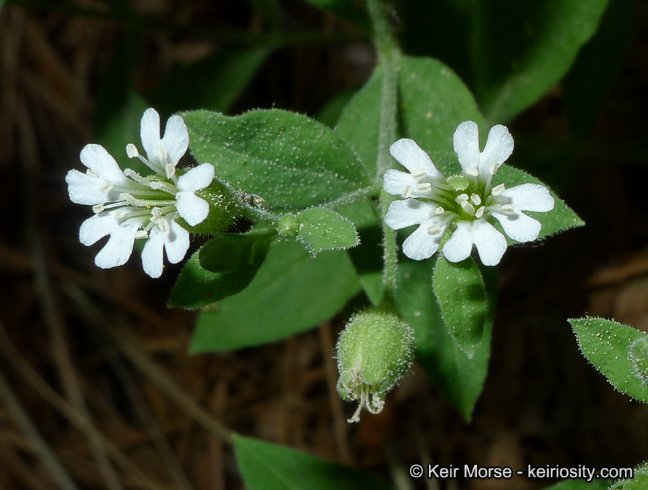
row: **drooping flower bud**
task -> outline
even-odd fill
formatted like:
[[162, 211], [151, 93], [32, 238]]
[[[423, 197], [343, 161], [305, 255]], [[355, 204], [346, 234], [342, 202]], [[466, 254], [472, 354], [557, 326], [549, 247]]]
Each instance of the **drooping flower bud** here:
[[396, 315], [378, 310], [369, 310], [352, 316], [338, 340], [336, 351], [337, 363], [340, 376], [337, 385], [338, 393], [345, 402], [359, 400], [359, 406], [349, 422], [358, 422], [361, 410], [364, 406], [371, 413], [380, 413], [384, 406], [384, 396], [395, 387], [411, 366], [414, 353], [414, 335], [410, 326], [401, 320]]

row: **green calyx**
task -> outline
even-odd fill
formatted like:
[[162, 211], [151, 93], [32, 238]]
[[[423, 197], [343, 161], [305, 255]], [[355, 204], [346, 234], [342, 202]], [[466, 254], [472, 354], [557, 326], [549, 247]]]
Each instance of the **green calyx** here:
[[384, 398], [399, 382], [411, 366], [414, 354], [414, 337], [412, 328], [393, 314], [378, 310], [370, 310], [354, 315], [340, 335], [336, 350], [337, 363], [340, 376], [337, 385], [337, 391], [344, 401], [359, 401], [358, 408], [349, 422], [357, 422], [363, 406], [371, 413], [380, 413], [384, 406]]
[[195, 193], [199, 197], [208, 202], [209, 206], [209, 213], [207, 217], [204, 221], [193, 227], [186, 226], [192, 233], [206, 235], [212, 235], [226, 230], [234, 221], [238, 217], [245, 216], [245, 207], [241, 202], [234, 189], [227, 182], [214, 178], [211, 184], [206, 188]]

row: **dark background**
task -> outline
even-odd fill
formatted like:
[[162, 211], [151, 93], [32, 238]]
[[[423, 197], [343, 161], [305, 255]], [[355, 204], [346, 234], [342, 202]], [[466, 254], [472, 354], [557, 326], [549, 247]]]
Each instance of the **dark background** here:
[[[301, 1], [281, 1], [278, 17], [263, 8], [263, 1], [145, 0], [112, 3], [80, 1], [7, 4], [0, 15], [0, 371], [0, 489], [56, 489], [50, 470], [35, 448], [44, 443], [81, 488], [110, 488], [211, 489], [243, 487], [231, 449], [221, 438], [217, 420], [240, 433], [290, 446], [332, 460], [374, 471], [388, 479], [416, 463], [499, 465], [522, 469], [528, 464], [602, 467], [633, 466], [646, 459], [646, 415], [644, 406], [615, 391], [580, 354], [567, 318], [588, 315], [610, 317], [648, 332], [648, 5], [638, 1], [628, 17], [615, 16], [605, 24], [625, 33], [599, 99], [572, 98], [589, 66], [604, 61], [605, 42], [581, 54], [577, 70], [509, 125], [516, 140], [515, 162], [555, 188], [588, 225], [534, 245], [509, 249], [501, 264], [501, 289], [488, 377], [472, 422], [468, 426], [416, 367], [389, 398], [382, 415], [364, 415], [359, 425], [344, 422], [355, 408], [340, 401], [335, 391], [336, 371], [331, 349], [347, 312], [310, 332], [275, 344], [237, 352], [189, 357], [186, 351], [196, 313], [166, 308], [165, 303], [180, 267], [168, 265], [162, 278], [154, 281], [143, 273], [137, 256], [125, 266], [104, 272], [92, 264], [98, 247], [87, 248], [78, 243], [78, 227], [89, 212], [69, 202], [64, 177], [69, 168], [81, 168], [77, 155], [85, 143], [103, 141], [109, 118], [116, 114], [137, 127], [141, 113], [119, 112], [129, 90], [157, 102], [169, 112], [202, 83], [199, 77], [174, 99], [164, 99], [163, 84], [190, 64], [237, 49], [266, 46], [275, 28], [287, 34], [266, 58], [228, 112], [274, 107], [315, 115], [334, 97], [351, 93], [370, 75], [375, 58], [365, 33]], [[536, 489], [553, 482], [516, 480], [459, 482], [459, 489]], [[417, 22], [406, 1], [403, 18], [395, 20], [402, 35]], [[426, 50], [404, 34], [405, 51], [417, 55]], [[27, 416], [34, 423], [30, 432], [19, 424]], [[443, 44], [436, 55], [452, 61]], [[458, 488], [439, 481], [439, 488]], [[461, 76], [466, 67], [454, 66]]]

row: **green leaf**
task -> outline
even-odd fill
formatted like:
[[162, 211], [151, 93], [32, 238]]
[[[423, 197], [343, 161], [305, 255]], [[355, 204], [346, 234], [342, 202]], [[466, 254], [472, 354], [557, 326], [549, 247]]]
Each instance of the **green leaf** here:
[[631, 344], [629, 353], [633, 366], [635, 375], [640, 379], [644, 386], [648, 386], [648, 336], [644, 336], [639, 338]]
[[309, 118], [295, 113], [279, 110], [252, 111], [237, 117], [229, 117], [203, 110], [183, 113], [191, 138], [191, 150], [199, 162], [212, 162], [220, 178], [228, 180], [243, 191], [259, 195], [266, 201], [271, 209], [301, 209], [331, 203], [344, 198], [369, 184], [361, 163], [346, 144], [328, 127]]
[[481, 342], [485, 326], [487, 309], [484, 285], [481, 274], [477, 265], [471, 257], [459, 263], [451, 263], [442, 256], [437, 259], [432, 280], [434, 293], [439, 303], [442, 317], [446, 327], [459, 346], [469, 358], [473, 357]]
[[215, 272], [229, 272], [247, 268], [258, 259], [259, 254], [265, 256], [268, 250], [268, 246], [274, 235], [266, 230], [255, 230], [244, 234], [228, 233], [217, 233], [200, 249], [199, 260], [202, 267], [208, 271]]
[[492, 267], [482, 269], [482, 274], [486, 288], [488, 307], [487, 317], [481, 342], [472, 359], [468, 358], [464, 351], [459, 347], [444, 325], [439, 305], [435, 299], [430, 283], [433, 269], [438, 256], [429, 261], [401, 261], [398, 266], [398, 287], [396, 291], [396, 303], [401, 316], [415, 331], [416, 345], [416, 358], [430, 379], [455, 407], [468, 423], [471, 419], [475, 404], [482, 390], [488, 367], [492, 328], [492, 317], [495, 305], [497, 286], [497, 269]]
[[446, 159], [434, 159], [435, 164], [448, 176], [461, 172], [453, 148], [453, 135], [458, 125], [465, 120], [475, 121], [482, 129], [482, 133], [486, 134], [483, 119], [471, 92], [451, 69], [439, 61], [427, 58], [403, 57], [401, 62], [400, 81], [400, 113], [404, 136], [414, 139], [421, 148], [436, 154], [446, 153], [450, 155], [450, 162]]
[[370, 26], [369, 20], [365, 13], [365, 10], [362, 3], [348, 0], [305, 0], [309, 3], [319, 8], [330, 12], [357, 25], [365, 30], [369, 30]]
[[349, 144], [364, 165], [366, 174], [373, 178], [376, 173], [376, 167], [378, 147], [378, 135], [380, 116], [382, 77], [381, 67], [377, 65], [371, 77], [361, 89], [357, 92], [344, 109], [337, 123], [336, 134]]
[[353, 204], [340, 210], [341, 214], [350, 219], [357, 226], [360, 236], [360, 245], [348, 250], [349, 256], [360, 279], [361, 284], [367, 296], [373, 305], [377, 306], [382, 302], [383, 290], [382, 276], [383, 272], [383, 265], [382, 230], [375, 203], [367, 199]]
[[286, 447], [234, 434], [234, 445], [236, 458], [246, 487], [250, 490], [357, 490], [365, 488], [370, 488], [380, 490], [387, 490], [392, 488], [374, 475], [370, 473], [327, 461], [309, 454]]
[[[585, 224], [577, 214], [570, 208], [545, 184], [539, 180], [523, 171], [508, 165], [503, 165], [493, 179], [493, 184], [506, 183], [506, 187], [509, 188], [526, 183], [533, 183], [542, 185], [548, 188], [555, 201], [554, 210], [544, 213], [524, 212], [541, 222], [542, 227], [538, 238], [542, 238], [571, 228], [583, 226]], [[511, 240], [507, 237], [508, 243], [516, 243]]]
[[191, 353], [232, 350], [277, 341], [307, 330], [332, 317], [354, 296], [360, 291], [360, 284], [347, 255], [339, 252], [324, 252], [313, 259], [300, 243], [285, 241], [272, 246], [265, 261], [246, 290], [217, 304], [213, 310], [202, 312], [198, 320], [190, 346]]
[[331, 128], [336, 126], [344, 108], [348, 105], [350, 100], [351, 100], [357, 91], [350, 89], [339, 94], [334, 97], [323, 107], [319, 111], [315, 116], [315, 119]]
[[634, 474], [632, 478], [615, 482], [610, 488], [610, 490], [643, 490], [648, 488], [648, 463], [644, 462], [634, 470]]
[[323, 208], [312, 208], [302, 212], [297, 215], [297, 219], [300, 225], [297, 235], [297, 240], [303, 243], [310, 252], [314, 255], [325, 250], [341, 250], [350, 248], [358, 245], [359, 240], [357, 231], [353, 223], [344, 217], [337, 213]]
[[573, 66], [563, 82], [570, 123], [570, 134], [576, 138], [585, 138], [595, 124], [603, 102], [625, 59], [625, 55], [632, 36], [636, 7], [634, 0], [610, 2], [601, 21], [600, 26], [596, 33], [580, 52]]
[[546, 487], [545, 490], [607, 490], [612, 480], [602, 479], [597, 479], [595, 478], [589, 482], [583, 479], [573, 480], [565, 480], [557, 484], [550, 487]]
[[569, 320], [576, 336], [582, 353], [596, 369], [602, 373], [616, 389], [642, 402], [648, 402], [648, 388], [636, 375], [630, 353], [631, 345], [639, 339], [645, 338], [646, 334], [629, 326], [623, 325], [612, 321], [599, 318], [582, 318]]
[[[196, 251], [185, 265], [173, 289], [169, 303], [169, 307], [181, 307], [196, 309], [223, 299], [240, 292], [248, 286], [263, 263], [268, 249], [268, 244], [258, 243], [254, 251], [250, 250], [249, 261], [241, 261], [236, 269], [222, 272], [212, 272], [204, 268], [201, 264], [201, 250]], [[217, 268], [211, 258], [206, 254], [207, 263]]]
[[471, 51], [477, 98], [487, 119], [492, 122], [506, 122], [534, 103], [566, 74], [581, 48], [594, 35], [609, 0], [536, 0], [530, 1], [508, 0], [491, 0], [487, 2], [474, 2], [472, 21]]
[[235, 50], [231, 50], [206, 58], [174, 73], [161, 85], [151, 98], [158, 111], [162, 110], [171, 113], [181, 110], [204, 109], [225, 112], [229, 111], [232, 106], [266, 59], [271, 50], [266, 47], [258, 47]]

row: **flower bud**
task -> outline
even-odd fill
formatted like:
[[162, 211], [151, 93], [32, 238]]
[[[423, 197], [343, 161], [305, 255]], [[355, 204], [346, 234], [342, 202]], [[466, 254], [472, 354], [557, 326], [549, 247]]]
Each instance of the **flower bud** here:
[[337, 364], [340, 376], [337, 385], [338, 393], [344, 401], [360, 400], [358, 408], [349, 422], [358, 422], [360, 413], [363, 406], [371, 413], [380, 413], [383, 408], [385, 395], [393, 389], [411, 366], [414, 353], [414, 336], [411, 327], [401, 320], [396, 315], [377, 310], [370, 310], [354, 315], [340, 335], [336, 349]]

